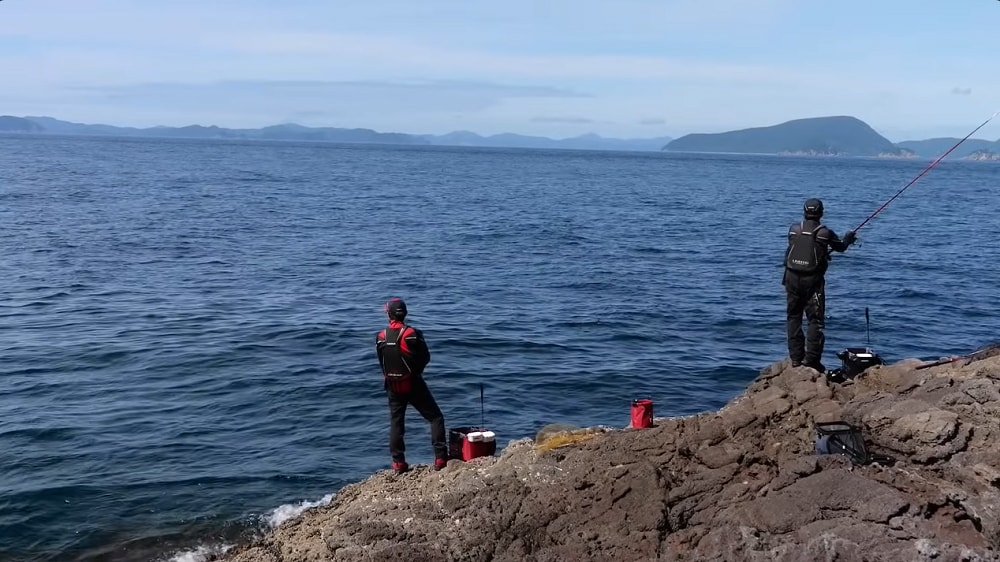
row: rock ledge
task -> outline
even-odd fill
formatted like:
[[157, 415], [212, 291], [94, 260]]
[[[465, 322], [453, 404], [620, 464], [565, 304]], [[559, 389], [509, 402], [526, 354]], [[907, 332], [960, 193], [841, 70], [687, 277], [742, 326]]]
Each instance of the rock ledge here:
[[[989, 357], [962, 366], [948, 365], [915, 371], [916, 360], [872, 369], [847, 385], [831, 385], [816, 371], [779, 362], [764, 370], [746, 391], [717, 412], [657, 420], [654, 429], [603, 431], [567, 446], [545, 451], [529, 439], [512, 442], [498, 457], [454, 462], [438, 473], [422, 466], [400, 477], [386, 470], [341, 490], [329, 505], [310, 510], [249, 545], [238, 547], [217, 559], [231, 562], [382, 561], [563, 561], [567, 560], [730, 561], [1000, 561], [1000, 357]], [[871, 449], [897, 458], [894, 466], [854, 465], [844, 456], [814, 455], [814, 422], [844, 420], [862, 428]]]

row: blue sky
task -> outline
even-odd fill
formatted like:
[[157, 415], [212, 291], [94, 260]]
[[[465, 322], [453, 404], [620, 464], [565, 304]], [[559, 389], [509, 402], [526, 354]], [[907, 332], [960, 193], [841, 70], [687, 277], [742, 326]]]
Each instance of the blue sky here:
[[[795, 118], [829, 115], [856, 115], [892, 140], [963, 135], [1000, 108], [1000, 3], [995, 0], [930, 1], [704, 0], [506, 0], [498, 3], [475, 0], [264, 1], [260, 0], [5, 0], [0, 3], [0, 115], [47, 115], [68, 120], [138, 126], [200, 124], [252, 128], [283, 122], [419, 133], [471, 130], [482, 133], [513, 132], [561, 137], [593, 132], [608, 136], [651, 137], [769, 125]], [[1000, 133], [993, 124], [979, 136], [996, 139]]]

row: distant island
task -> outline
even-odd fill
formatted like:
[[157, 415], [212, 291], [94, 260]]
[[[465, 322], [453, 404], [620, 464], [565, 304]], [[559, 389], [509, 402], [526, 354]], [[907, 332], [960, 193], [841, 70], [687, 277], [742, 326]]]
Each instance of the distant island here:
[[821, 156], [879, 156], [904, 157], [914, 153], [910, 151], [905, 152], [859, 119], [848, 116], [835, 116], [799, 119], [771, 126], [745, 129], [713, 134], [689, 134], [672, 141], [662, 148], [669, 151], [727, 153], [752, 153]]
[[[289, 123], [253, 129], [234, 129], [215, 126], [154, 127], [142, 128], [76, 123], [48, 117], [18, 116], [0, 116], [0, 135], [30, 136], [45, 135], [62, 135], [108, 137], [131, 137], [289, 141], [510, 148], [768, 154], [791, 156], [847, 156], [904, 159], [938, 157], [958, 142], [959, 138], [936, 138], [893, 143], [858, 118], [847, 116], [814, 117], [794, 120], [771, 126], [708, 134], [688, 134], [676, 139], [665, 137], [619, 139], [587, 134], [562, 139], [507, 133], [486, 136], [468, 131], [457, 131], [440, 135], [382, 132], [361, 128], [311, 127]], [[951, 154], [949, 158], [1000, 162], [995, 155], [1000, 153], [1000, 140], [969, 139]]]
[[[941, 155], [957, 143], [961, 139], [948, 137], [946, 138], [935, 138], [923, 140], [917, 140], [903, 141], [895, 144], [899, 147], [913, 151], [921, 156], [931, 157]], [[1000, 139], [996, 142], [980, 139], [970, 138], [952, 153], [949, 157], [963, 158], [980, 151], [988, 150], [1000, 151]]]
[[83, 124], [59, 120], [51, 117], [24, 117], [0, 116], [0, 133], [134, 137], [208, 139], [311, 141], [318, 142], [487, 147], [594, 150], [656, 151], [665, 143], [671, 141], [671, 137], [659, 137], [643, 139], [618, 139], [589, 134], [561, 139], [505, 133], [491, 136], [483, 136], [467, 131], [458, 131], [442, 135], [422, 135], [378, 132], [370, 129], [357, 128], [309, 127], [296, 124], [283, 124], [254, 129], [232, 129], [215, 126], [155, 127], [145, 128], [123, 127], [100, 124]]
[[[852, 156], [902, 159], [934, 158], [943, 154], [959, 142], [960, 138], [938, 138], [922, 140], [911, 140], [893, 143], [878, 133], [863, 121], [849, 115], [798, 119], [771, 126], [744, 129], [712, 134], [691, 134], [680, 137], [663, 146], [663, 151], [720, 153], [769, 154], [797, 156]], [[950, 156], [957, 159], [994, 160], [991, 154], [1000, 152], [1000, 140], [969, 139], [952, 152]]]
[[1000, 153], [989, 150], [978, 150], [964, 157], [965, 160], [986, 161], [995, 161], [1000, 162]]
[[27, 133], [39, 133], [45, 130], [41, 126], [28, 119], [10, 116], [0, 116], [0, 132]]

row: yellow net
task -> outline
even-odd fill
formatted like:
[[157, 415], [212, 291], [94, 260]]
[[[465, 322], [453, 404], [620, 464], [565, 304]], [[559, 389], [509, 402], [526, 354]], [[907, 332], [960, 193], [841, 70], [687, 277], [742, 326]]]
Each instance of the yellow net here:
[[562, 424], [551, 424], [542, 428], [536, 436], [534, 448], [539, 451], [547, 451], [580, 443], [591, 439], [597, 435], [606, 431], [604, 428], [579, 428]]

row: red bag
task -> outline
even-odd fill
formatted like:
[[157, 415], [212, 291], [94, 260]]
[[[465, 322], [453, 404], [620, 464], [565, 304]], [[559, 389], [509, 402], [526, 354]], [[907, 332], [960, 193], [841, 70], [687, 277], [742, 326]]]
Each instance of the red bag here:
[[632, 402], [631, 411], [631, 424], [633, 428], [648, 428], [653, 426], [653, 402], [649, 399], [639, 399]]

